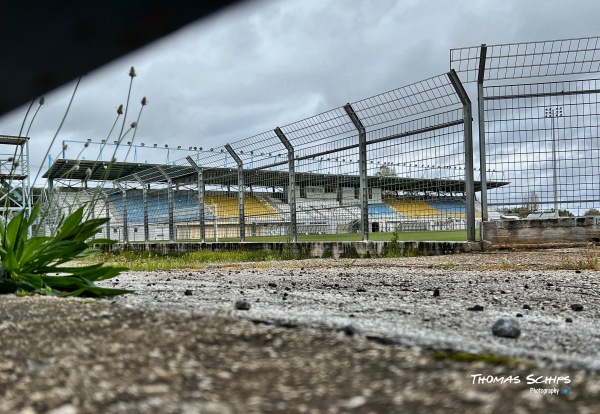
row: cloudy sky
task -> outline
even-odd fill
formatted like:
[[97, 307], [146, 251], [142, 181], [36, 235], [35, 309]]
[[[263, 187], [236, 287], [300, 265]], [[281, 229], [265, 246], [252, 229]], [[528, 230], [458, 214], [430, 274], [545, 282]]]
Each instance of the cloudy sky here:
[[[593, 0], [564, 1], [550, 0], [454, 0], [351, 0], [255, 0], [225, 10], [83, 77], [67, 119], [51, 152], [54, 157], [59, 154], [61, 141], [91, 139], [98, 142], [106, 137], [115, 118], [118, 105], [125, 102], [129, 83], [128, 70], [133, 64], [138, 75], [133, 83], [131, 111], [127, 123], [136, 119], [140, 99], [145, 95], [149, 102], [140, 122], [136, 140], [147, 144], [214, 147], [245, 138], [345, 104], [446, 72], [449, 68], [449, 49], [467, 46], [597, 36], [600, 2]], [[61, 120], [74, 87], [72, 83], [46, 96], [46, 104], [40, 111], [30, 131], [32, 168], [48, 167], [43, 155]], [[0, 118], [0, 134], [17, 135], [27, 108], [21, 108]], [[74, 158], [80, 148], [73, 143], [66, 157]], [[171, 153], [171, 160], [185, 156]]]

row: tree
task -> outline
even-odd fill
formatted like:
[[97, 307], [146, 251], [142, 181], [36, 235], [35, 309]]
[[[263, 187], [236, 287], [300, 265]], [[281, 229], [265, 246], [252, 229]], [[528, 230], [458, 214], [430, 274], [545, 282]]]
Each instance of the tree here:
[[598, 209], [592, 208], [588, 210], [584, 213], [584, 216], [600, 216], [600, 212]]
[[574, 214], [567, 210], [560, 210], [559, 208], [558, 213], [559, 211], [559, 217], [574, 217]]

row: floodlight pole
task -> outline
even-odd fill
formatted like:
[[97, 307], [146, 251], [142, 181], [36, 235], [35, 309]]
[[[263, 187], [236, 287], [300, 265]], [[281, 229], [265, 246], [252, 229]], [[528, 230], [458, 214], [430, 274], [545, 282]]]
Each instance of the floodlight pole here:
[[243, 163], [230, 144], [226, 144], [225, 147], [237, 164], [238, 172], [238, 190], [239, 212], [240, 239], [240, 242], [245, 242], [245, 222], [244, 199], [244, 182], [243, 167]]
[[474, 192], [473, 148], [472, 123], [472, 112], [471, 101], [454, 69], [451, 69], [447, 75], [459, 98], [463, 105], [463, 109], [465, 160], [465, 191], [467, 210], [467, 241], [475, 241], [475, 215]]
[[554, 209], [555, 217], [559, 218], [558, 199], [557, 169], [556, 139], [555, 138], [555, 123], [554, 119], [563, 115], [563, 108], [559, 106], [554, 108], [550, 107], [545, 108], [545, 117], [551, 119], [552, 148], [553, 162], [553, 193]]
[[344, 109], [359, 133], [359, 161], [360, 209], [361, 213], [360, 224], [362, 241], [368, 241], [369, 228], [368, 207], [368, 193], [367, 170], [366, 129], [365, 128], [352, 107], [350, 103], [344, 105]]
[[294, 148], [278, 126], [274, 131], [288, 151], [288, 160], [289, 182], [288, 196], [290, 207], [290, 234], [292, 243], [297, 243], [297, 236], [298, 234], [297, 229], [296, 200], [295, 159]]
[[486, 152], [485, 129], [484, 83], [486, 62], [487, 52], [487, 48], [486, 44], [482, 44], [480, 50], [479, 64], [477, 84], [478, 90], [478, 111], [479, 141], [480, 163], [481, 198], [482, 212], [482, 221], [488, 221], [487, 190], [487, 167]]
[[156, 167], [159, 171], [165, 178], [167, 182], [168, 209], [168, 216], [169, 238], [169, 243], [175, 243], [175, 235], [174, 212], [174, 201], [172, 185], [172, 179], [167, 173], [161, 165]]
[[198, 177], [198, 181], [197, 185], [198, 189], [199, 220], [200, 236], [200, 241], [204, 244], [206, 241], [205, 216], [204, 209], [205, 211], [205, 202], [204, 198], [205, 192], [205, 185], [203, 176], [203, 172], [202, 168], [198, 166], [191, 156], [187, 155], [186, 159], [191, 166], [197, 171]]

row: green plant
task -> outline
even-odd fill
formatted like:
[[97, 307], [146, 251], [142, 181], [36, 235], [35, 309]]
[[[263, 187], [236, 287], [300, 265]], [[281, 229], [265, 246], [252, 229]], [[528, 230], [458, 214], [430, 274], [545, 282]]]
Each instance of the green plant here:
[[438, 267], [445, 270], [452, 269], [455, 265], [452, 261], [448, 261], [439, 264]]
[[492, 365], [511, 366], [523, 366], [529, 368], [534, 368], [537, 366], [533, 362], [526, 360], [519, 359], [495, 355], [493, 354], [475, 354], [460, 352], [437, 352], [432, 355], [435, 360], [444, 360], [471, 363], [479, 363], [481, 362]]
[[356, 263], [357, 259], [355, 259], [351, 262], [345, 262], [341, 265], [346, 269], [351, 267]]
[[[126, 268], [121, 267], [105, 266], [102, 263], [78, 267], [62, 266], [72, 260], [91, 256], [98, 251], [91, 250], [87, 240], [98, 232], [99, 227], [108, 222], [107, 218], [83, 220], [84, 207], [83, 206], [64, 218], [52, 236], [37, 236], [29, 237], [28, 234], [40, 213], [42, 203], [37, 203], [28, 218], [23, 210], [6, 225], [0, 219], [0, 254], [1, 258], [0, 279], [0, 293], [19, 293], [30, 292], [58, 296], [108, 296], [128, 293], [132, 291], [97, 286], [94, 282], [109, 279], [116, 276]], [[113, 243], [109, 239], [95, 239], [93, 243]]]
[[341, 258], [354, 259], [360, 258], [360, 256], [354, 246], [350, 246], [342, 255], [340, 255]]
[[402, 256], [402, 248], [399, 242], [399, 234], [397, 231], [393, 231], [390, 241], [384, 250], [383, 257], [398, 257]]
[[556, 268], [563, 270], [598, 270], [600, 267], [600, 261], [598, 256], [598, 252], [594, 244], [588, 244], [581, 254], [575, 257], [563, 256], [565, 258], [559, 264]]

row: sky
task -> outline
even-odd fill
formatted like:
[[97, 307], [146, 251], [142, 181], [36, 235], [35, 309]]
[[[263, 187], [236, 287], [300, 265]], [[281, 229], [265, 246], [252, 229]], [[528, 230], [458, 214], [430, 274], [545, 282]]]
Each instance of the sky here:
[[[117, 106], [125, 103], [129, 84], [128, 70], [134, 65], [137, 75], [133, 83], [128, 124], [136, 119], [142, 97], [149, 99], [136, 132], [136, 142], [150, 146], [215, 147], [240, 140], [336, 107], [447, 72], [449, 68], [449, 49], [471, 46], [597, 36], [600, 2], [593, 0], [564, 1], [548, 0], [506, 0], [500, 1], [474, 0], [370, 0], [255, 0], [237, 5], [187, 27], [146, 47], [83, 76], [67, 118], [50, 153], [55, 158], [60, 155], [62, 141], [99, 141], [106, 138], [116, 116]], [[30, 165], [33, 171], [47, 167], [46, 151], [59, 126], [74, 88], [74, 81], [45, 96], [45, 102], [31, 127]], [[0, 118], [0, 134], [17, 135], [27, 108], [22, 107]], [[80, 144], [70, 143], [66, 158], [75, 158], [81, 148]], [[165, 150], [153, 152], [140, 157], [165, 157]], [[171, 152], [171, 160], [184, 157], [185, 153]]]

